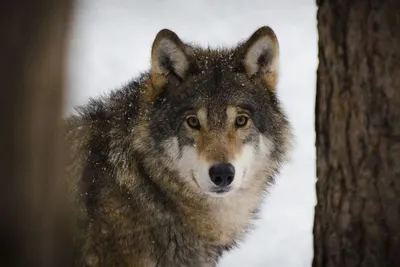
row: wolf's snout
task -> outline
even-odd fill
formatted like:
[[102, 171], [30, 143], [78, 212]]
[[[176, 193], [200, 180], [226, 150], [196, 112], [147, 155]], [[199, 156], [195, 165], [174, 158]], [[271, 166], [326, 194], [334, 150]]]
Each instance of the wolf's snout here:
[[219, 164], [214, 164], [209, 170], [209, 175], [212, 182], [216, 185], [220, 187], [225, 187], [231, 184], [234, 179], [235, 171], [235, 169], [233, 165], [229, 163], [217, 163]]

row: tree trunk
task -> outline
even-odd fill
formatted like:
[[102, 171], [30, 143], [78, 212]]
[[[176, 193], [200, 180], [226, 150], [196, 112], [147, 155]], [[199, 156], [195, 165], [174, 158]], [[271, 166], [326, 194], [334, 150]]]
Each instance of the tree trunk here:
[[5, 0], [0, 3], [1, 14], [0, 19], [0, 63], [1, 81], [0, 114], [1, 118], [0, 159], [1, 176], [0, 181], [0, 266], [9, 267], [36, 266], [51, 267], [68, 266], [69, 253], [67, 240], [68, 226], [64, 217], [66, 209], [61, 183], [63, 169], [61, 153], [61, 124], [64, 62], [66, 43], [67, 23], [70, 17], [72, 0]]
[[313, 267], [400, 267], [400, 0], [318, 0], [319, 64], [317, 75], [316, 117], [317, 177], [317, 200], [314, 227], [314, 256]]

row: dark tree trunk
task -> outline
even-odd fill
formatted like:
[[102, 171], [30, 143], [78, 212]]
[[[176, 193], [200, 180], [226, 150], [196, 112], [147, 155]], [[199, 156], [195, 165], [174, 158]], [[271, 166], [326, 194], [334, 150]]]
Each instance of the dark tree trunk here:
[[60, 126], [62, 107], [64, 60], [65, 55], [67, 26], [70, 17], [72, 0], [3, 0], [0, 4], [0, 62], [1, 84], [0, 111], [1, 120], [0, 157], [0, 266], [9, 267], [35, 266], [52, 267], [68, 266], [68, 244], [65, 238], [69, 228], [65, 216], [66, 207], [60, 182], [62, 178], [61, 135]]
[[316, 116], [317, 176], [317, 202], [314, 226], [314, 256], [313, 267], [400, 267], [400, 0], [322, 0], [318, 2], [319, 64], [317, 76]]

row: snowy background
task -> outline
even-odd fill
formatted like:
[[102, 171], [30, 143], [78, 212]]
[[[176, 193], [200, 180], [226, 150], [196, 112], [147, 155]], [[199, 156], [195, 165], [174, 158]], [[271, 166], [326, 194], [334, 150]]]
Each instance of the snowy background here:
[[69, 114], [74, 106], [82, 104], [90, 97], [94, 97], [116, 88], [130, 80], [149, 67], [150, 49], [155, 36], [160, 29], [169, 28], [177, 33], [181, 39], [212, 47], [224, 45], [232, 46], [251, 35], [259, 26], [268, 25], [274, 29], [280, 42], [281, 59], [280, 68], [281, 72], [278, 93], [295, 128], [296, 146], [291, 162], [285, 166], [263, 207], [261, 219], [257, 222], [257, 228], [238, 249], [226, 255], [221, 262], [220, 267], [310, 267], [313, 255], [312, 246], [312, 232], [315, 200], [315, 185], [314, 112], [317, 58], [316, 0], [254, 0], [250, 1], [232, 0], [143, 0], [81, 0], [77, 3], [71, 39], [67, 85], [69, 89], [65, 111]]

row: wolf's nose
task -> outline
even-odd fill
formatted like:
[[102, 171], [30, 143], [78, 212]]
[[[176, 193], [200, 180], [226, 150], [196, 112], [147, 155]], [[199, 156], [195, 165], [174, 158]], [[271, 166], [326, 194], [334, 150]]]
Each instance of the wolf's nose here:
[[214, 164], [209, 170], [209, 174], [210, 178], [214, 184], [221, 187], [225, 187], [231, 184], [234, 179], [235, 171], [235, 169], [233, 165], [229, 163], [217, 163], [219, 164]]

